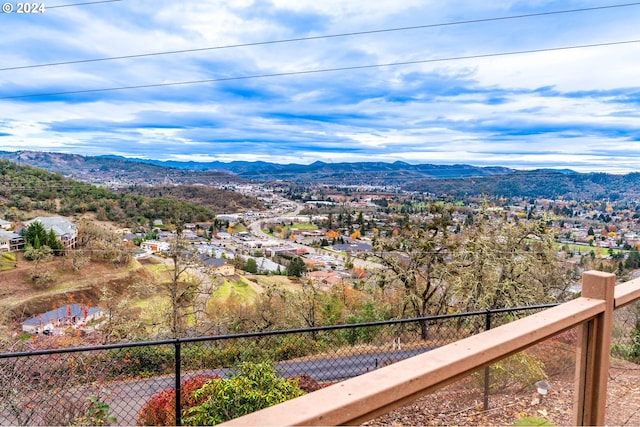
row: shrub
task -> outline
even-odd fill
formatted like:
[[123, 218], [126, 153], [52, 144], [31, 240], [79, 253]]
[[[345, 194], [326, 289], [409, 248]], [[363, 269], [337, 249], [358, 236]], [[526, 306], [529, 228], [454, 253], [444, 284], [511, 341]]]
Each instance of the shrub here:
[[[137, 425], [171, 426], [176, 424], [175, 411], [175, 388], [170, 388], [154, 394], [138, 413]], [[181, 382], [181, 405], [184, 414], [191, 408], [203, 402], [193, 397], [194, 392], [202, 387], [206, 382], [220, 377], [212, 374], [198, 374]]]
[[75, 425], [88, 426], [106, 426], [117, 423], [117, 419], [109, 414], [110, 408], [99, 396], [91, 395], [87, 397], [88, 408], [86, 408], [86, 412], [75, 420]]
[[296, 376], [290, 377], [287, 379], [296, 381], [300, 389], [307, 393], [315, 391], [325, 387], [325, 386], [321, 385], [314, 379], [310, 376], [306, 374], [302, 374]]
[[110, 372], [111, 377], [119, 377], [123, 375], [131, 378], [148, 377], [173, 372], [174, 368], [174, 352], [172, 348], [164, 346], [141, 346], [139, 347], [132, 347], [125, 350], [119, 349], [110, 352], [110, 357], [115, 363], [110, 366]]
[[[544, 365], [537, 357], [524, 352], [520, 352], [495, 363], [490, 366], [490, 392], [504, 391], [510, 388], [520, 390], [531, 386], [537, 381], [548, 378], [544, 370]], [[483, 382], [483, 377], [479, 372], [474, 375], [479, 382]]]
[[268, 407], [305, 394], [294, 380], [280, 379], [270, 362], [252, 363], [246, 362], [239, 365], [230, 378], [210, 381], [194, 393], [193, 397], [198, 400], [204, 398], [203, 403], [188, 410], [189, 417], [184, 420], [186, 425], [213, 425]]
[[273, 358], [276, 360], [285, 360], [317, 353], [321, 351], [323, 346], [319, 342], [308, 337], [296, 336], [284, 336], [278, 337], [274, 345], [274, 351]]

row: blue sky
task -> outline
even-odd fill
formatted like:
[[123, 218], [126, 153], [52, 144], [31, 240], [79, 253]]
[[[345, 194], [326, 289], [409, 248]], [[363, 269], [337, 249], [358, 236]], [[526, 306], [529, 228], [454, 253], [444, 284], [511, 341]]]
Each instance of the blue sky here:
[[[56, 0], [41, 14], [1, 13], [0, 23], [0, 150], [13, 151], [25, 149], [94, 155], [107, 154], [166, 160], [258, 160], [285, 163], [368, 161], [505, 166], [522, 169], [544, 167], [613, 172], [640, 171], [640, 42], [585, 48], [452, 60], [441, 59], [640, 40], [640, 5], [609, 0], [594, 1], [430, 0], [206, 0], [202, 1], [126, 0], [71, 6], [74, 0]], [[35, 65], [381, 30], [618, 5], [626, 6], [586, 11], [299, 41], [39, 67]], [[233, 78], [410, 62], [415, 64], [243, 79]], [[105, 91], [91, 90], [200, 81], [215, 82]]]

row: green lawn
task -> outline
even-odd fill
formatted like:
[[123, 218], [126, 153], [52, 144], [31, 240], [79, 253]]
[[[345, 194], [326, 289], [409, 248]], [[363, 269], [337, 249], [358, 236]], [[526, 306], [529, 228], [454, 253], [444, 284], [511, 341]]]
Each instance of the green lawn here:
[[[558, 250], [562, 250], [563, 247], [568, 247], [570, 252], [571, 251], [575, 253], [586, 254], [590, 253], [592, 250], [598, 256], [609, 256], [609, 249], [600, 247], [574, 244], [570, 244], [555, 242], [554, 245]], [[613, 252], [616, 253], [627, 253], [627, 250], [619, 249], [614, 249]]]
[[293, 225], [289, 228], [291, 228], [304, 231], [316, 230], [318, 229], [316, 225], [312, 223], [298, 223]]
[[240, 276], [238, 281], [231, 281], [225, 278], [222, 285], [218, 286], [212, 293], [210, 298], [220, 301], [226, 301], [232, 298], [244, 302], [251, 303], [256, 297], [258, 293], [253, 284], [243, 277]]

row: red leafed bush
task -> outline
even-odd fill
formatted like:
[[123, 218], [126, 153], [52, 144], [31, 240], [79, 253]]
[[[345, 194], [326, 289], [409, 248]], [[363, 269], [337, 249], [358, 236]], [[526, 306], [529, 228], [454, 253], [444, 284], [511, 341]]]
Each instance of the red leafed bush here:
[[299, 388], [306, 392], [306, 393], [310, 393], [317, 390], [328, 387], [328, 386], [332, 385], [331, 383], [323, 384], [318, 383], [317, 381], [310, 376], [306, 374], [297, 375], [289, 378], [290, 379], [297, 379]]
[[[138, 413], [137, 424], [149, 426], [172, 426], [176, 425], [175, 412], [175, 388], [170, 388], [154, 394]], [[198, 374], [181, 382], [181, 405], [183, 413], [191, 407], [200, 405], [202, 402], [193, 399], [192, 395], [194, 391], [199, 389], [209, 380], [220, 378], [218, 375], [208, 374]]]

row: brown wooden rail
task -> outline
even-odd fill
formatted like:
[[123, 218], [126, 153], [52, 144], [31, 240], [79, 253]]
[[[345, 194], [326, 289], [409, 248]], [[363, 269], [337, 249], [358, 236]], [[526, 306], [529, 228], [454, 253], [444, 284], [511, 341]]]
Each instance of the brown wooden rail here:
[[604, 418], [611, 333], [614, 307], [620, 307], [640, 299], [640, 279], [616, 286], [614, 274], [590, 271], [583, 274], [583, 288], [581, 297], [553, 308], [385, 367], [286, 402], [230, 421], [221, 425], [357, 425], [436, 390], [469, 374], [573, 327], [579, 326], [576, 370], [576, 388], [574, 404], [574, 421], [576, 425], [604, 425]]

